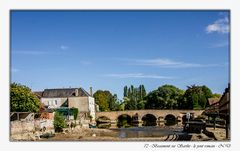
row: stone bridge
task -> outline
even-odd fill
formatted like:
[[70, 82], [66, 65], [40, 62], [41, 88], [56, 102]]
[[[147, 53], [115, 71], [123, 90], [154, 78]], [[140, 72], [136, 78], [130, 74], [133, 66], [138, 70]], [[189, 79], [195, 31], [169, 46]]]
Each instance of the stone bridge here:
[[164, 121], [168, 115], [169, 116], [174, 117], [176, 120], [181, 121], [188, 111], [190, 113], [192, 117], [196, 117], [202, 114], [204, 110], [154, 110], [150, 109], [152, 110], [134, 110], [118, 111], [100, 112], [96, 112], [96, 120], [98, 120], [100, 118], [105, 117], [109, 119], [110, 119], [111, 123], [116, 123], [118, 119], [121, 115], [126, 115], [131, 117], [132, 118], [137, 116], [138, 121], [141, 122], [142, 122], [142, 118], [147, 115], [150, 115], [155, 117], [157, 121], [157, 122], [162, 121]]

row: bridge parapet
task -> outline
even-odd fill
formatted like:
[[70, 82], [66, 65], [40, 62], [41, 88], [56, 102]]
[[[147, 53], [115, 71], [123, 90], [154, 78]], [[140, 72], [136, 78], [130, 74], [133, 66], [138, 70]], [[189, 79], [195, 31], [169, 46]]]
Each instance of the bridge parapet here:
[[119, 116], [124, 115], [129, 115], [131, 117], [135, 116], [136, 114], [138, 115], [138, 119], [141, 120], [145, 115], [150, 114], [155, 116], [157, 120], [160, 118], [166, 119], [164, 118], [168, 115], [172, 115], [176, 118], [179, 119], [181, 118], [188, 112], [195, 116], [195, 117], [202, 114], [204, 110], [127, 110], [125, 111], [118, 111], [100, 112], [96, 112], [96, 120], [100, 117], [106, 117], [110, 119], [112, 121], [117, 121]]

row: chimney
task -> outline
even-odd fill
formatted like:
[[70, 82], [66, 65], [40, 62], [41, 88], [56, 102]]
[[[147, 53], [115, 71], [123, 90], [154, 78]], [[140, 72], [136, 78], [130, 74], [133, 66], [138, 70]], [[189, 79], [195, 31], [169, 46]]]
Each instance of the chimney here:
[[78, 96], [78, 89], [75, 89], [75, 96]]
[[92, 87], [90, 87], [90, 96], [93, 96], [92, 91]]

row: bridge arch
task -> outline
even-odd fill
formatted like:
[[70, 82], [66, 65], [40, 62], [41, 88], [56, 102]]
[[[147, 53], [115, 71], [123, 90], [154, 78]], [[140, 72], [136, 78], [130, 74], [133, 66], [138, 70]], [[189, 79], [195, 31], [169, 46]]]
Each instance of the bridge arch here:
[[157, 124], [157, 117], [155, 115], [148, 113], [149, 114], [145, 114], [144, 117], [143, 115], [141, 119], [143, 123], [142, 126], [156, 126]]
[[175, 115], [171, 114], [167, 114], [164, 119], [166, 121], [175, 121], [176, 119]]
[[132, 116], [131, 116], [128, 114], [122, 114], [118, 116], [117, 119], [117, 125], [119, 128], [122, 127], [130, 127], [132, 124]]
[[171, 126], [176, 124], [177, 122], [177, 117], [175, 115], [171, 114], [167, 114], [164, 119], [166, 127], [167, 126]]
[[178, 119], [178, 121], [182, 121], [184, 115], [189, 112], [190, 114], [191, 112], [192, 117], [195, 116], [201, 115], [204, 110], [161, 110], [148, 109], [144, 110], [134, 110], [116, 111], [110, 111], [100, 112], [96, 112], [96, 119], [95, 117], [96, 121], [99, 117], [104, 116], [108, 117], [113, 125], [117, 123], [119, 116], [127, 114], [129, 116], [137, 123], [137, 122], [142, 123], [142, 119], [146, 114], [150, 114], [154, 115], [157, 119], [157, 122], [162, 121], [164, 121], [165, 117], [169, 114], [176, 116], [174, 117]]

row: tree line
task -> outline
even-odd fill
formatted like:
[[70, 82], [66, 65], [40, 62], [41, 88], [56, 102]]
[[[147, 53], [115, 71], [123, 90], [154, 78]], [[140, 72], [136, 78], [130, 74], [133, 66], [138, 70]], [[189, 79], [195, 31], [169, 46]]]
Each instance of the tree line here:
[[[109, 111], [130, 110], [153, 109], [205, 109], [208, 105], [208, 98], [216, 97], [220, 98], [221, 96], [220, 94], [212, 93], [211, 89], [204, 85], [200, 86], [196, 85], [187, 86], [187, 90], [183, 90], [172, 85], [163, 85], [154, 90], [147, 93], [143, 84], [136, 87], [132, 86], [125, 86], [123, 89], [123, 100], [119, 100], [116, 94], [112, 94], [109, 90], [97, 90], [94, 94], [95, 102], [99, 107], [99, 111]], [[40, 101], [32, 91], [26, 86], [16, 83], [12, 83], [10, 93], [10, 108], [11, 112], [39, 112], [43, 107], [40, 102]]]
[[112, 95], [110, 91], [104, 90], [99, 90], [94, 93], [95, 102], [99, 105], [99, 110], [102, 111], [132, 110], [151, 109], [205, 109], [208, 105], [208, 98], [217, 97], [221, 97], [221, 94], [213, 94], [210, 88], [204, 85], [200, 86], [196, 85], [187, 86], [187, 90], [183, 90], [175, 86], [166, 84], [161, 86], [154, 90], [147, 93], [143, 84], [138, 87], [134, 87], [133, 85], [129, 86], [125, 86], [123, 89], [123, 100], [118, 100], [116, 94]]

